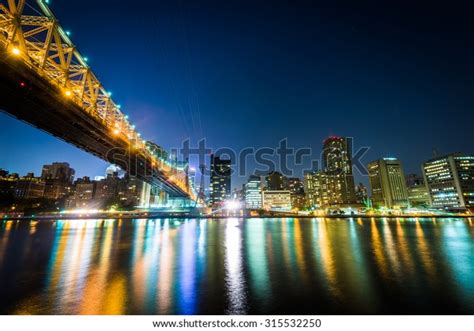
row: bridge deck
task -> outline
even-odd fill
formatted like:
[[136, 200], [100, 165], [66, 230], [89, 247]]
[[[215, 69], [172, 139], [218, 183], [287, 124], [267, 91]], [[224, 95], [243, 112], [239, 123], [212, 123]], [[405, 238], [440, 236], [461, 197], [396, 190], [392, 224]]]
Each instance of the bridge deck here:
[[138, 150], [133, 148], [130, 144], [119, 136], [114, 136], [106, 126], [64, 97], [63, 93], [29, 68], [25, 63], [9, 58], [4, 50], [0, 50], [0, 110], [13, 116], [108, 162], [116, 164], [131, 174], [153, 185], [157, 185], [170, 194], [181, 196], [189, 196], [189, 193], [169, 180], [169, 175], [160, 170], [160, 167]]

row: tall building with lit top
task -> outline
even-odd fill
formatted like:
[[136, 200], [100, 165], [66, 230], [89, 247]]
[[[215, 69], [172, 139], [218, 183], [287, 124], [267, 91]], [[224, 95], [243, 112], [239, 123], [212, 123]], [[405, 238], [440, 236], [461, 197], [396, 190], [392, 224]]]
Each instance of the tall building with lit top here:
[[231, 160], [227, 159], [222, 159], [219, 157], [212, 154], [211, 157], [210, 192], [210, 204], [214, 207], [221, 205], [224, 201], [230, 198], [231, 194]]
[[424, 163], [422, 167], [425, 183], [428, 188], [430, 200], [432, 207], [442, 209], [455, 210], [474, 209], [474, 156], [458, 153], [448, 155], [434, 158]]
[[395, 158], [385, 158], [380, 160], [374, 161], [368, 164], [369, 180], [371, 189], [372, 201], [373, 205], [377, 207], [386, 207], [392, 209], [408, 207], [408, 196], [404, 173], [401, 162]]

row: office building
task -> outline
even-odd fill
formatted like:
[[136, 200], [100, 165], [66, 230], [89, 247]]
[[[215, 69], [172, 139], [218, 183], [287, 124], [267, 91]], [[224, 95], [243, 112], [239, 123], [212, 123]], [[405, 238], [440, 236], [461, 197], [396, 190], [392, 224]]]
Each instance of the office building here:
[[474, 205], [474, 156], [458, 153], [448, 155], [434, 158], [424, 163], [422, 167], [425, 183], [428, 189], [431, 206], [440, 209], [457, 210], [473, 209]]
[[219, 157], [212, 154], [211, 157], [211, 163], [210, 186], [210, 203], [212, 207], [217, 207], [230, 198], [231, 194], [231, 160], [227, 159], [222, 159]]
[[52, 164], [43, 166], [42, 170], [41, 179], [53, 179], [58, 180], [69, 183], [73, 182], [75, 174], [75, 170], [70, 167], [69, 163], [65, 162], [53, 162]]
[[283, 211], [287, 211], [291, 210], [291, 196], [290, 191], [284, 190], [273, 191], [271, 190], [263, 190], [262, 193], [262, 204], [264, 209], [266, 210]]
[[35, 177], [33, 173], [28, 173], [27, 175], [18, 179], [15, 186], [14, 193], [14, 197], [18, 199], [35, 199], [42, 198], [44, 194], [45, 184], [44, 180], [40, 178]]
[[329, 195], [335, 197], [335, 199], [329, 201], [329, 205], [335, 205], [344, 206], [357, 204], [357, 200], [355, 192], [355, 187], [352, 166], [352, 139], [344, 137], [331, 136], [324, 141], [323, 146], [323, 170], [325, 174], [332, 177], [330, 180], [330, 186], [335, 190]]
[[287, 188], [287, 178], [280, 173], [276, 171], [272, 171], [265, 177], [266, 187], [267, 190], [286, 190]]
[[299, 178], [295, 177], [292, 177], [287, 179], [287, 187], [290, 192], [292, 208], [295, 209], [301, 209], [306, 206], [305, 205], [305, 194], [304, 185], [303, 181]]
[[262, 208], [262, 196], [261, 177], [253, 175], [249, 177], [247, 182], [244, 186], [245, 205], [247, 209], [258, 209]]
[[374, 161], [368, 164], [369, 179], [370, 183], [373, 207], [385, 207], [391, 209], [398, 209], [408, 207], [408, 196], [404, 173], [401, 162], [394, 158], [385, 158], [380, 160]]

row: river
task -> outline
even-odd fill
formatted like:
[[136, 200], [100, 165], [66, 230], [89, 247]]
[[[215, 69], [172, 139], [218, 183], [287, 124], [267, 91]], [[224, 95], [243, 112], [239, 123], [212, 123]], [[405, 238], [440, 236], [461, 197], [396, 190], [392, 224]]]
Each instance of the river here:
[[161, 219], [105, 220], [0, 221], [0, 314], [474, 314], [474, 219], [387, 219], [383, 218], [311, 219], [288, 218], [284, 219], [229, 218], [225, 219]]

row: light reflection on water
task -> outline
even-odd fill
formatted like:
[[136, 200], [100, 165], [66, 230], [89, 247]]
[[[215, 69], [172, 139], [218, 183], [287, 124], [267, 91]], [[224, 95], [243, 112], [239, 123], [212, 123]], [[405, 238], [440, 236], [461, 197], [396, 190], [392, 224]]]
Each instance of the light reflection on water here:
[[195, 219], [80, 220], [59, 220], [54, 222], [0, 221], [0, 314], [169, 314], [320, 313], [474, 313], [474, 224], [471, 219], [295, 219], [246, 219], [231, 218], [219, 220]]

